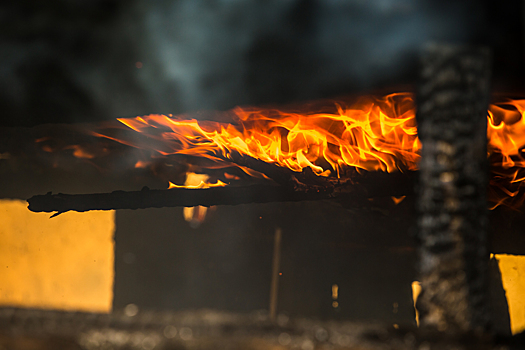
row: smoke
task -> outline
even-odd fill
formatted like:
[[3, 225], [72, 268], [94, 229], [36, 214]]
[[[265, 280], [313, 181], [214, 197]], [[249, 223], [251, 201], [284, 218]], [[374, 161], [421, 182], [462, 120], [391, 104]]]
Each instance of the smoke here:
[[423, 43], [431, 41], [471, 42], [484, 35], [486, 4], [478, 1], [388, 0], [365, 1], [361, 0], [228, 0], [214, 1], [202, 0], [154, 1], [139, 0], [77, 1], [65, 0], [45, 2], [27, 0], [0, 7], [0, 16], [5, 19], [0, 37], [0, 107], [3, 125], [31, 125], [53, 122], [73, 122], [101, 120], [152, 113], [179, 113], [207, 109], [228, 109], [238, 105], [281, 103], [326, 97], [394, 86], [413, 82], [416, 54]]

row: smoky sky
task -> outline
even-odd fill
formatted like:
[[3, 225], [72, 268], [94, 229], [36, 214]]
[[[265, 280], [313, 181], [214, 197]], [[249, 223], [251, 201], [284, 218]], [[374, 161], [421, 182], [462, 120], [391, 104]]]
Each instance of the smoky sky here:
[[[3, 30], [0, 36], [0, 107], [3, 125], [32, 125], [57, 122], [84, 122], [153, 113], [180, 113], [201, 110], [225, 110], [237, 105], [278, 104], [390, 88], [414, 82], [417, 70], [417, 52], [428, 42], [474, 43], [499, 42], [498, 36], [487, 40], [489, 1], [378, 0], [374, 1], [356, 0], [198, 0], [156, 1], [134, 0], [82, 1], [62, 0], [43, 2], [27, 0], [0, 6]], [[507, 41], [515, 40], [520, 35], [504, 36], [510, 30], [504, 24], [522, 22], [499, 18], [496, 24]], [[519, 8], [506, 4], [505, 12], [513, 15]], [[510, 63], [521, 62], [521, 56]]]

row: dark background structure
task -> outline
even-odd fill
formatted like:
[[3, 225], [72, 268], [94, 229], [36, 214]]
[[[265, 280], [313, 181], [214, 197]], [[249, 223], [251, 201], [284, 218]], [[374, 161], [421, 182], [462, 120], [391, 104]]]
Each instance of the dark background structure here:
[[[153, 113], [188, 113], [199, 110], [225, 110], [238, 105], [280, 104], [349, 94], [412, 89], [417, 77], [417, 54], [424, 43], [435, 41], [488, 45], [494, 52], [493, 91], [520, 94], [525, 80], [522, 1], [344, 0], [205, 1], [87, 0], [21, 1], [0, 5], [0, 121], [3, 148], [21, 141], [15, 135], [24, 134], [24, 127], [50, 123], [90, 122]], [[388, 197], [371, 211], [353, 212], [333, 203], [266, 204], [216, 208], [202, 226], [194, 230], [182, 219], [181, 208], [116, 212], [115, 309], [135, 302], [140, 308], [173, 309], [215, 308], [241, 312], [267, 308], [274, 232], [278, 226], [283, 229], [282, 266], [279, 312], [312, 317], [375, 320], [396, 323], [414, 323], [410, 285], [415, 278], [415, 252], [413, 247], [414, 203], [410, 197], [396, 207]], [[117, 190], [138, 190], [143, 186], [133, 181], [120, 182], [109, 176], [85, 172], [85, 164], [77, 170], [41, 170], [14, 157], [0, 160], [0, 178], [6, 186], [0, 189], [0, 198], [25, 198], [50, 191], [83, 193]], [[339, 308], [332, 308], [331, 285], [340, 285]], [[163, 186], [159, 180], [149, 180], [148, 186]]]

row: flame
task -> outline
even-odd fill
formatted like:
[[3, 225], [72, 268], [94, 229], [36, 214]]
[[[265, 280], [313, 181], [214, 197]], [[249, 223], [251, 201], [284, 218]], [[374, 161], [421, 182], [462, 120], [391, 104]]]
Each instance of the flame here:
[[225, 178], [231, 180], [240, 180], [240, 177], [239, 177], [235, 175], [230, 174], [226, 172], [225, 171], [224, 176]]
[[144, 135], [151, 141], [138, 145], [125, 140], [120, 141], [126, 144], [153, 150], [165, 156], [177, 154], [204, 157], [218, 163], [230, 159], [233, 152], [278, 165], [299, 172], [308, 167], [316, 174], [320, 176], [340, 175], [342, 167], [353, 167], [369, 171], [377, 170], [390, 172], [398, 170], [416, 170], [421, 145], [417, 138], [414, 103], [412, 95], [407, 93], [398, 93], [379, 98], [367, 97], [361, 99], [351, 106], [347, 106], [341, 102], [336, 102], [330, 112], [316, 113], [306, 113], [290, 112], [268, 109], [244, 108], [238, 107], [230, 112], [232, 123], [222, 123], [211, 121], [183, 120], [164, 115], [151, 115], [133, 118], [118, 118], [120, 122], [131, 129]]
[[[319, 106], [309, 104], [299, 109], [266, 109], [250, 107], [239, 107], [221, 114], [221, 119], [229, 123], [206, 120], [199, 121], [181, 116], [155, 114], [133, 118], [118, 118], [119, 123], [130, 133], [116, 135], [108, 128], [98, 128], [92, 135], [121, 143], [141, 150], [146, 158], [134, 162], [136, 168], [153, 166], [152, 158], [168, 158], [175, 155], [195, 157], [208, 163], [200, 168], [217, 169], [236, 167], [250, 176], [268, 179], [265, 175], [234, 162], [234, 157], [239, 155], [252, 158], [300, 172], [308, 168], [318, 176], [341, 178], [349, 176], [345, 169], [352, 168], [361, 171], [380, 171], [387, 172], [417, 170], [421, 146], [417, 133], [414, 98], [411, 93], [395, 93], [380, 97], [362, 97], [351, 103], [335, 101]], [[491, 104], [487, 113], [488, 156], [491, 167], [489, 198], [494, 207], [502, 204], [518, 207], [525, 201], [522, 189], [525, 178], [525, 159], [523, 153], [525, 146], [525, 100], [509, 100]], [[92, 149], [88, 151], [78, 144], [62, 148], [72, 149], [75, 157], [90, 159], [100, 154]], [[219, 179], [214, 185], [205, 181], [182, 186], [186, 188], [205, 188], [226, 185]], [[37, 140], [45, 151], [54, 152], [58, 148], [48, 146], [49, 138], [44, 137]], [[239, 175], [222, 172], [224, 181], [239, 180]], [[182, 187], [171, 183], [170, 188]]]
[[169, 183], [168, 189], [178, 188], [193, 189], [203, 189], [215, 187], [222, 187], [227, 186], [227, 184], [219, 180], [216, 181], [218, 182], [212, 184], [203, 182], [202, 180], [198, 185], [177, 185], [170, 182]]
[[214, 187], [223, 187], [227, 185], [227, 184], [219, 180], [215, 183], [208, 183], [209, 175], [203, 174], [196, 174], [188, 171], [186, 180], [184, 185], [177, 185], [170, 182], [168, 189], [176, 188], [197, 189], [202, 189]]
[[488, 113], [487, 138], [488, 136], [488, 154], [492, 173], [489, 191], [489, 197], [494, 204], [491, 209], [503, 204], [515, 207], [521, 206], [525, 199], [525, 195], [519, 195], [524, 184], [525, 176], [525, 160], [523, 153], [525, 146], [525, 100], [510, 100], [490, 105]]
[[[219, 187], [226, 186], [226, 184], [219, 180], [215, 183], [208, 183], [209, 175], [205, 174], [197, 174], [189, 171], [186, 175], [186, 180], [184, 185], [180, 186], [169, 182], [169, 189], [176, 188], [198, 189], [215, 187]], [[203, 206], [196, 206], [194, 207], [183, 207], [183, 213], [184, 219], [194, 228], [198, 227], [204, 222], [208, 208]]]
[[189, 222], [191, 227], [196, 228], [200, 226], [204, 221], [206, 217], [207, 209], [209, 208], [201, 206], [197, 206], [195, 207], [184, 207], [183, 210], [183, 216], [185, 220], [185, 221]]
[[[525, 120], [523, 117], [525, 110], [525, 100], [516, 100], [502, 103], [495, 105], [491, 105], [488, 114], [488, 142], [489, 152], [492, 151], [501, 155], [501, 160], [499, 165], [506, 169], [517, 166], [524, 167], [525, 161], [521, 154], [522, 149], [525, 145]], [[517, 173], [511, 181], [519, 182], [524, 178], [516, 179]]]
[[415, 319], [417, 327], [419, 327], [419, 311], [417, 308], [417, 301], [422, 289], [421, 284], [419, 281], [413, 281], [411, 285], [412, 291], [413, 304], [415, 312]]
[[392, 196], [391, 198], [396, 205], [402, 202], [406, 197], [407, 196], [402, 196], [398, 197]]
[[151, 165], [151, 162], [139, 160], [135, 163], [134, 167], [137, 168], [146, 168]]
[[[332, 110], [321, 112], [295, 112], [272, 109], [244, 108], [238, 107], [228, 113], [231, 123], [179, 119], [170, 115], [150, 115], [136, 118], [118, 119], [121, 123], [147, 137], [149, 141], [139, 146], [127, 141], [121, 142], [138, 147], [146, 147], [165, 156], [179, 154], [203, 157], [218, 163], [230, 159], [233, 152], [278, 165], [299, 172], [308, 167], [317, 175], [342, 177], [342, 168], [351, 167], [368, 171], [382, 171], [387, 172], [411, 170], [417, 170], [421, 146], [417, 133], [414, 99], [411, 93], [396, 93], [380, 97], [362, 97], [349, 106], [342, 102], [334, 102]], [[488, 155], [492, 170], [489, 198], [494, 204], [491, 209], [503, 204], [519, 207], [525, 200], [525, 196], [519, 194], [525, 179], [525, 159], [522, 152], [525, 147], [525, 100], [509, 100], [490, 105], [487, 116]], [[248, 168], [242, 168], [247, 174], [253, 175]], [[396, 204], [403, 199], [393, 199]]]

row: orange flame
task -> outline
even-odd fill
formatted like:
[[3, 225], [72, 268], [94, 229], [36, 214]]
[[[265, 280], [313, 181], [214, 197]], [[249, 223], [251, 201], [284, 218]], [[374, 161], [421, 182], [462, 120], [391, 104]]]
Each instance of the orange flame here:
[[403, 201], [406, 197], [407, 196], [402, 196], [398, 197], [392, 196], [391, 198], [396, 205], [397, 205]]
[[331, 113], [300, 113], [237, 107], [231, 113], [232, 124], [227, 124], [210, 121], [182, 120], [163, 115], [151, 115], [129, 119], [125, 118], [118, 119], [122, 124], [156, 141], [142, 146], [149, 147], [163, 155], [181, 154], [204, 157], [219, 162], [229, 158], [232, 151], [299, 172], [308, 166], [318, 176], [328, 176], [335, 172], [338, 177], [342, 167], [349, 166], [370, 171], [377, 170], [391, 172], [397, 170], [416, 170], [420, 146], [417, 136], [413, 98], [409, 93], [398, 93], [379, 98], [364, 98], [349, 107], [337, 102]]
[[[101, 129], [91, 134], [150, 152], [153, 157], [164, 157], [174, 155], [196, 156], [212, 162], [204, 168], [217, 169], [231, 167], [234, 152], [299, 172], [308, 167], [318, 176], [344, 177], [346, 173], [342, 170], [350, 167], [358, 170], [391, 172], [396, 171], [417, 170], [421, 146], [418, 138], [413, 94], [407, 93], [397, 93], [380, 97], [364, 97], [351, 104], [333, 102], [330, 106], [315, 110], [310, 104], [301, 111], [238, 107], [221, 115], [227, 118], [228, 123], [207, 120], [201, 121], [168, 115], [151, 115], [133, 118], [118, 118], [120, 122], [128, 128], [139, 133], [140, 137], [114, 135], [107, 129]], [[491, 167], [491, 185], [489, 189], [489, 199], [497, 206], [501, 204], [520, 206], [525, 199], [525, 195], [520, 195], [525, 178], [525, 159], [522, 152], [525, 147], [525, 100], [510, 100], [490, 105], [487, 116], [488, 155]], [[75, 145], [67, 148], [74, 149], [74, 156], [92, 159], [95, 154]], [[261, 178], [266, 176], [246, 167], [233, 164], [249, 175]], [[46, 145], [47, 138], [40, 138], [42, 149], [50, 151], [57, 150]], [[134, 167], [146, 167], [151, 159], [137, 161]], [[212, 186], [205, 183], [193, 184], [191, 188], [204, 188], [199, 186]], [[237, 179], [235, 175], [227, 174], [225, 180]], [[217, 182], [214, 186], [224, 186], [225, 182]]]
[[[117, 119], [124, 125], [146, 136], [149, 141], [140, 146], [128, 141], [120, 141], [126, 144], [156, 151], [162, 155], [180, 154], [204, 157], [219, 163], [230, 157], [232, 151], [299, 172], [308, 167], [319, 176], [341, 176], [341, 168], [352, 167], [369, 171], [383, 171], [388, 172], [410, 170], [417, 170], [421, 144], [418, 138], [413, 95], [409, 93], [396, 93], [381, 97], [364, 97], [349, 106], [337, 101], [330, 112], [292, 112], [269, 109], [244, 108], [238, 107], [231, 111], [229, 124], [209, 121], [185, 120], [163, 115], [151, 115], [128, 119]], [[501, 204], [521, 205], [525, 196], [518, 196], [525, 176], [525, 159], [522, 154], [525, 144], [525, 100], [510, 100], [506, 102], [490, 105], [488, 113], [488, 153], [492, 169], [491, 187], [489, 191], [490, 200], [497, 206]], [[251, 176], [249, 169], [243, 168]]]
[[492, 174], [491, 181], [491, 185], [489, 189], [489, 197], [495, 204], [491, 209], [503, 204], [515, 207], [521, 206], [525, 198], [523, 195], [518, 196], [524, 184], [525, 176], [525, 160], [523, 153], [525, 146], [525, 100], [510, 100], [503, 102], [491, 105], [488, 112], [488, 153], [490, 161]]
[[[497, 104], [499, 105], [491, 105], [488, 114], [488, 140], [489, 152], [499, 153], [501, 156], [501, 161], [499, 165], [506, 169], [516, 166], [521, 167], [525, 166], [525, 161], [522, 156], [522, 149], [525, 144], [525, 120], [523, 117], [525, 110], [525, 100], [518, 100]], [[521, 181], [522, 179], [513, 178], [513, 181]]]
[[139, 160], [135, 163], [134, 167], [137, 168], [144, 168], [148, 167], [151, 163], [146, 161]]

